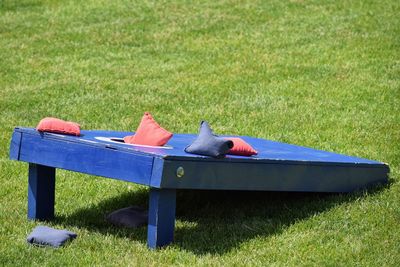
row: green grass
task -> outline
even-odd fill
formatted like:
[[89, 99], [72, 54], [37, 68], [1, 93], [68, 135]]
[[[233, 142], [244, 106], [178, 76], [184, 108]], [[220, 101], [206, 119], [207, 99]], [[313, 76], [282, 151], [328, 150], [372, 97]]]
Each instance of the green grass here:
[[[395, 0], [371, 1], [175, 1], [26, 1], [0, 0], [0, 265], [18, 266], [33, 265], [63, 266], [68, 265], [162, 266], [167, 265], [260, 265], [296, 266], [301, 265], [400, 266], [400, 2]], [[25, 241], [27, 235], [38, 222], [27, 221], [27, 164], [8, 160], [9, 143], [14, 126], [35, 126], [42, 117], [51, 116], [79, 122], [84, 129], [135, 130], [144, 111], [150, 111], [163, 126], [173, 132], [196, 133], [200, 119], [208, 120], [217, 134], [250, 135], [388, 162], [391, 168], [390, 184], [384, 187], [346, 195], [274, 193], [224, 193], [188, 191], [178, 192], [175, 243], [157, 252], [146, 249], [146, 228], [135, 230], [117, 229], [104, 222], [104, 215], [115, 209], [133, 204], [146, 206], [148, 189], [132, 184], [64, 171], [57, 171], [56, 220], [44, 224], [77, 232], [79, 237], [65, 248], [56, 249], [29, 247]]]

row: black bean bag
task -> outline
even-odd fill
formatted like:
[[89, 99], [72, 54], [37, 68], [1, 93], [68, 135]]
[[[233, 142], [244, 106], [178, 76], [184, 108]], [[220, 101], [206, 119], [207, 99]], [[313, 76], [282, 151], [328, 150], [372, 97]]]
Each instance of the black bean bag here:
[[223, 158], [229, 151], [233, 146], [233, 141], [218, 136], [214, 134], [212, 130], [206, 121], [201, 121], [200, 126], [199, 133], [197, 137], [193, 143], [185, 148], [185, 152], [195, 154], [203, 155], [212, 157], [217, 158]]

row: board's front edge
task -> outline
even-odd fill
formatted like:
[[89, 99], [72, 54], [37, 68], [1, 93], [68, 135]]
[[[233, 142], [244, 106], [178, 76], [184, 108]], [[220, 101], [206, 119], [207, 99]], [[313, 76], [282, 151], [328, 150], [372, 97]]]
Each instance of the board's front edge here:
[[23, 134], [20, 144], [19, 160], [27, 162], [94, 175], [117, 179], [141, 184], [145, 185], [149, 185], [153, 164], [153, 157], [146, 155], [138, 155], [105, 147], [92, 146], [85, 144], [54, 139], [47, 139], [40, 135]]

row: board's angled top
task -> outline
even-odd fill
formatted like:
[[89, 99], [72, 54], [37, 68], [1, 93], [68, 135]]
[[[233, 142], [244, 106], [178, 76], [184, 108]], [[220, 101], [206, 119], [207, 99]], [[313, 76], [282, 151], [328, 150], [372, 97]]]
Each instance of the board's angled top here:
[[240, 136], [258, 151], [258, 155], [250, 157], [246, 157], [230, 155], [223, 159], [215, 159], [204, 156], [186, 153], [183, 149], [195, 140], [196, 135], [192, 134], [175, 134], [164, 147], [155, 147], [127, 144], [122, 142], [122, 137], [133, 134], [130, 132], [106, 131], [100, 130], [81, 130], [81, 137], [50, 133], [40, 133], [33, 128], [16, 128], [15, 131], [38, 136], [38, 138], [63, 140], [67, 142], [79, 143], [91, 146], [97, 146], [139, 154], [148, 154], [166, 159], [193, 160], [244, 161], [260, 162], [271, 161], [293, 161], [297, 163], [306, 162], [328, 164], [357, 164], [368, 165], [372, 167], [387, 167], [387, 165], [381, 162], [350, 156], [325, 151], [294, 145], [252, 137]]

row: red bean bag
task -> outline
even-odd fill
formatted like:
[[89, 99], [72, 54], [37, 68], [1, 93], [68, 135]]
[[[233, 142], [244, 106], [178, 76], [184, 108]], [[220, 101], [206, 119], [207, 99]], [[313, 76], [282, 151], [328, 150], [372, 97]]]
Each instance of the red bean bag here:
[[229, 154], [244, 156], [248, 156], [257, 155], [258, 152], [249, 144], [242, 139], [237, 137], [228, 137], [230, 138], [225, 138], [231, 140], [233, 143], [233, 147], [228, 151], [228, 155]]
[[38, 131], [45, 132], [49, 132], [58, 133], [62, 134], [79, 136], [80, 134], [80, 125], [74, 122], [65, 121], [57, 118], [47, 117], [40, 121], [36, 128]]
[[149, 112], [145, 112], [143, 116], [139, 126], [136, 132], [133, 136], [127, 136], [123, 138], [125, 143], [141, 145], [156, 146], [162, 146], [166, 144], [170, 139], [173, 135], [173, 134], [160, 126], [153, 118]]

